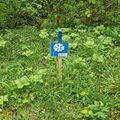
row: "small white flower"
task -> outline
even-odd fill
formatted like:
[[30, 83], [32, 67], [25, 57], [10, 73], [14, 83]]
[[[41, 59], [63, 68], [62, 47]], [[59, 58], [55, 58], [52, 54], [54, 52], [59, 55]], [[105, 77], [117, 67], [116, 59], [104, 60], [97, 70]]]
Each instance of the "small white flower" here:
[[64, 48], [63, 44], [59, 43], [54, 45], [54, 49], [55, 51], [60, 52], [64, 50]]

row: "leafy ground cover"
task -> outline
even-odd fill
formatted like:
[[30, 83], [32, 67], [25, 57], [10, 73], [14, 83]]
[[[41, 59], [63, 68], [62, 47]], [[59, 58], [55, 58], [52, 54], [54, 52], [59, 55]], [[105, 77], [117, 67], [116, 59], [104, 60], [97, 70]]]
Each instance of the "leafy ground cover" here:
[[84, 25], [80, 25], [73, 29], [71, 28], [63, 28], [63, 41], [68, 41], [70, 45], [69, 46], [69, 56], [63, 59], [63, 80], [59, 83], [58, 76], [58, 63], [57, 58], [52, 58], [49, 53], [50, 53], [50, 42], [57, 40], [57, 29], [44, 29], [40, 30], [35, 27], [27, 26], [23, 28], [17, 29], [6, 29], [3, 34], [0, 35], [0, 102], [0, 119], [3, 120], [80, 120], [113, 120], [120, 119], [120, 52], [120, 29], [116, 27], [105, 27], [102, 25], [95, 27], [87, 27]]

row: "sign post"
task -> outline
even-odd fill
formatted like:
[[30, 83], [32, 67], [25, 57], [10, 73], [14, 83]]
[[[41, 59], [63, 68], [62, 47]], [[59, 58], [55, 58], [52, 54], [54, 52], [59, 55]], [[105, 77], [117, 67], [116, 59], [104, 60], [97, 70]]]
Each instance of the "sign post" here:
[[58, 57], [58, 71], [59, 77], [59, 81], [62, 81], [62, 58], [60, 57]]
[[58, 42], [51, 42], [51, 56], [56, 57], [58, 57], [58, 72], [59, 80], [62, 81], [62, 57], [67, 57], [68, 53], [68, 43], [66, 42], [62, 42], [62, 29], [59, 28], [58, 31]]
[[[58, 71], [59, 77], [59, 81], [62, 81], [62, 57], [60, 56], [58, 56]], [[62, 43], [62, 29], [59, 28], [58, 31], [58, 43]]]

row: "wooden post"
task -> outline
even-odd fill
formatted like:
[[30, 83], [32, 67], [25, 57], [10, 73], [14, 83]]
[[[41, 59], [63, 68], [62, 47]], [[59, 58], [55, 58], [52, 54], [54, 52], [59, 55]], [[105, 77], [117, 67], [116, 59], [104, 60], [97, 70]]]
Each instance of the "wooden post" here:
[[59, 81], [62, 81], [62, 57], [58, 57], [58, 76], [59, 74], [58, 78], [59, 76]]

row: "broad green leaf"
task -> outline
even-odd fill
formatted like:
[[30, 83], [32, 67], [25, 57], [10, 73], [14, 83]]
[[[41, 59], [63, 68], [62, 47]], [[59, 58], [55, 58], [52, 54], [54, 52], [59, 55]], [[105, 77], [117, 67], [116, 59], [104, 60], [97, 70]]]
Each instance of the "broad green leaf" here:
[[22, 55], [29, 56], [31, 56], [34, 52], [31, 50], [26, 50], [26, 51], [22, 53]]
[[88, 92], [87, 91], [83, 91], [79, 94], [82, 96], [87, 96], [88, 94]]
[[85, 44], [84, 45], [89, 48], [93, 48], [95, 45], [94, 41], [87, 40], [89, 41], [85, 42]]
[[24, 103], [22, 104], [29, 103], [29, 100], [28, 99], [24, 99], [23, 102]]
[[62, 39], [64, 40], [62, 41], [69, 41], [70, 40], [70, 36], [66, 35], [64, 35]]
[[3, 95], [5, 96], [0, 96], [1, 101], [8, 101], [8, 95]]
[[29, 85], [29, 79], [25, 76], [24, 75], [21, 79], [22, 84], [25, 85]]
[[73, 43], [69, 43], [69, 48], [71, 48], [75, 49], [78, 45], [79, 44], [75, 42]]
[[8, 95], [4, 95], [6, 96], [3, 96], [3, 101], [8, 101]]
[[42, 39], [47, 39], [49, 36], [47, 29], [43, 29], [43, 31], [42, 29], [39, 35]]
[[88, 110], [88, 114], [91, 116], [94, 116], [94, 114], [92, 110], [91, 110], [89, 112]]
[[40, 75], [42, 75], [46, 74], [47, 70], [48, 69], [40, 69], [40, 71], [39, 69], [37, 73]]
[[0, 107], [0, 112], [2, 112], [2, 109]]
[[91, 13], [90, 9], [88, 9], [85, 11], [85, 15], [88, 17], [92, 16], [91, 15]]
[[20, 82], [16, 82], [17, 86], [19, 89], [23, 88], [24, 85], [23, 85], [21, 81]]
[[78, 35], [80, 34], [75, 33], [71, 33], [70, 36], [71, 37], [75, 38], [80, 36]]
[[50, 56], [50, 55], [49, 53], [46, 57], [45, 55], [45, 59], [52, 61], [53, 59], [54, 58]]
[[101, 111], [96, 113], [95, 112], [95, 116], [99, 117], [97, 118], [101, 118], [105, 119], [107, 115]]
[[4, 102], [3, 99], [0, 99], [0, 105], [3, 105]]
[[81, 110], [81, 113], [87, 115], [88, 113], [88, 111], [84, 109], [85, 110]]
[[30, 83], [29, 84], [29, 79], [25, 76], [22, 77], [22, 78], [15, 80], [15, 82], [17, 86], [19, 89], [24, 87], [25, 86], [29, 85]]
[[35, 82], [39, 81], [39, 76], [37, 75], [31, 75], [30, 78], [31, 81], [37, 81]]
[[91, 3], [95, 4], [96, 2], [96, 0], [89, 0], [89, 3]]
[[30, 78], [31, 81], [43, 83], [42, 76], [36, 75], [31, 75]]
[[104, 60], [104, 59], [102, 55], [94, 54], [93, 55], [93, 60], [97, 62], [103, 62]]
[[0, 47], [4, 47], [6, 43], [6, 41], [4, 41], [4, 40], [0, 35]]
[[75, 62], [76, 63], [81, 65], [86, 66], [85, 60], [82, 58], [80, 57], [76, 59]]
[[94, 5], [96, 2], [96, 0], [91, 0], [91, 1]]

